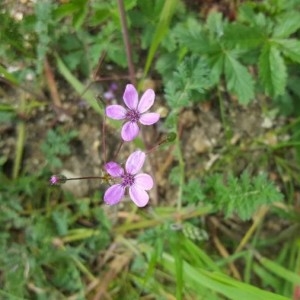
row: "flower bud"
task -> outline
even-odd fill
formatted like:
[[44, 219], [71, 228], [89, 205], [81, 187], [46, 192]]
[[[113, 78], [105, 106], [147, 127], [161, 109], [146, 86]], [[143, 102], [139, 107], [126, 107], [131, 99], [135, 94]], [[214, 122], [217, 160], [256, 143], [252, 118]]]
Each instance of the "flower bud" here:
[[67, 177], [66, 177], [63, 175], [52, 175], [49, 180], [50, 184], [53, 185], [57, 185], [65, 183], [67, 181]]

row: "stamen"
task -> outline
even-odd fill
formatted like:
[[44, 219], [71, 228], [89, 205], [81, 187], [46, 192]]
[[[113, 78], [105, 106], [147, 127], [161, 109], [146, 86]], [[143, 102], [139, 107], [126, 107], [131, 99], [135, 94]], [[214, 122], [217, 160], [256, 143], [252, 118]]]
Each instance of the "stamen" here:
[[132, 122], [136, 122], [135, 123], [139, 121], [140, 117], [140, 113], [138, 111], [134, 110], [128, 110], [126, 114], [126, 119], [127, 119]]
[[129, 186], [132, 186], [134, 183], [134, 175], [126, 173], [122, 176], [123, 181], [122, 184], [123, 187]]

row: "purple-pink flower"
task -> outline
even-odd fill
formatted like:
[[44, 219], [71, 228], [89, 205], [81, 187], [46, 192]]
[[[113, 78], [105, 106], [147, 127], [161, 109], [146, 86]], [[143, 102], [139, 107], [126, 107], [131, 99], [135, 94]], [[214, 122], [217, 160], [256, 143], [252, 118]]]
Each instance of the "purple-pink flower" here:
[[59, 177], [56, 175], [52, 175], [49, 180], [50, 184], [53, 185], [60, 183], [59, 182]]
[[49, 180], [49, 183], [52, 185], [56, 185], [65, 183], [68, 179], [63, 175], [52, 175]]
[[155, 96], [155, 92], [151, 89], [147, 89], [144, 93], [139, 102], [138, 93], [133, 84], [127, 84], [123, 97], [124, 102], [126, 107], [119, 105], [111, 105], [106, 108], [106, 115], [111, 118], [117, 120], [124, 120], [125, 122], [122, 128], [121, 136], [124, 141], [131, 141], [136, 138], [139, 133], [139, 128], [138, 123], [145, 125], [151, 125], [155, 123], [159, 120], [160, 116], [158, 113], [146, 113], [152, 106], [154, 102]]
[[129, 195], [133, 202], [139, 207], [143, 207], [147, 204], [149, 200], [149, 196], [146, 191], [150, 190], [153, 186], [153, 180], [151, 176], [145, 173], [138, 173], [141, 169], [144, 163], [146, 155], [143, 151], [137, 150], [130, 155], [127, 160], [125, 166], [125, 171], [117, 162], [110, 162], [105, 165], [105, 168], [109, 175], [116, 180], [119, 180], [119, 182], [109, 187], [106, 191], [104, 195], [104, 200], [107, 204], [112, 205], [119, 203], [120, 201], [125, 195], [126, 188], [128, 187]]

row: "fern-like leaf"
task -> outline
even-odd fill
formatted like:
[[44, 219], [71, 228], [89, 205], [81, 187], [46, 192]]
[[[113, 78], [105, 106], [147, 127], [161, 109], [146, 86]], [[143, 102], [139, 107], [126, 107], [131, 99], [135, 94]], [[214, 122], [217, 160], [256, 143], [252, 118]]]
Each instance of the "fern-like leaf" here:
[[218, 174], [208, 178], [205, 186], [206, 192], [212, 196], [208, 199], [209, 203], [213, 202], [218, 211], [224, 212], [225, 217], [229, 217], [236, 213], [242, 220], [246, 220], [250, 219], [257, 209], [262, 205], [267, 205], [282, 200], [283, 196], [276, 188], [272, 182], [268, 180], [266, 176], [263, 174], [250, 178], [248, 172], [244, 172], [239, 179], [231, 174], [228, 175], [226, 180], [224, 180], [222, 175]]
[[177, 69], [174, 73], [172, 79], [169, 78], [165, 88], [166, 98], [169, 105], [174, 109], [179, 109], [187, 106], [193, 101], [197, 100], [200, 94], [204, 92], [204, 90], [208, 88], [210, 84], [208, 78], [209, 70], [205, 59], [200, 59], [196, 56], [192, 56], [187, 58], [179, 65]]

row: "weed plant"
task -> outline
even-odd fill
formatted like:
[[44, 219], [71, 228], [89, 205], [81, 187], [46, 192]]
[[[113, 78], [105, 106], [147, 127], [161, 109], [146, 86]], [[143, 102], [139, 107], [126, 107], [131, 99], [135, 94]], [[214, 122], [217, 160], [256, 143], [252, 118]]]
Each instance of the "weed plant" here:
[[[0, 150], [0, 299], [231, 299], [260, 300], [300, 299], [299, 186], [299, 125], [300, 3], [296, 0], [216, 1], [214, 8], [193, 7], [190, 1], [169, 0], [63, 1], [24, 1], [18, 7], [14, 1], [3, 1], [0, 12], [0, 125], [1, 139]], [[78, 197], [62, 188], [64, 182], [73, 179], [60, 174], [67, 157], [73, 155], [72, 141], [80, 136], [77, 128], [65, 127], [61, 117], [67, 115], [60, 90], [66, 90], [73, 108], [83, 106], [98, 122], [102, 142], [121, 134], [122, 141], [118, 151], [122, 156], [124, 144], [133, 146], [132, 154], [107, 162], [103, 159], [110, 151], [108, 142], [102, 144], [102, 170], [100, 176], [89, 176], [84, 179], [99, 181], [97, 192]], [[185, 142], [190, 130], [185, 128], [184, 112], [190, 111], [197, 113], [204, 107], [215, 110], [222, 125], [222, 140], [212, 151], [215, 156], [208, 168], [198, 166], [203, 157], [197, 154], [196, 162], [188, 162]], [[235, 143], [232, 111], [253, 113], [253, 107], [259, 107], [262, 116], [273, 122], [267, 129]], [[150, 162], [163, 156], [167, 167], [161, 178], [153, 167], [139, 175], [146, 157]], [[31, 167], [30, 140], [35, 134], [43, 163]], [[155, 131], [160, 133], [149, 142], [141, 125], [152, 125], [158, 121], [158, 111], [168, 111], [161, 115]], [[50, 126], [41, 126], [36, 115], [47, 114], [58, 116]], [[114, 84], [109, 94], [102, 90], [98, 98], [90, 86], [105, 87], [107, 82]], [[147, 104], [137, 106], [135, 99], [138, 92], [147, 94]], [[155, 92], [157, 111], [146, 117]], [[131, 97], [124, 96], [125, 108], [120, 108], [122, 93], [129, 90]], [[134, 202], [124, 203], [125, 189]], [[246, 167], [241, 169], [238, 164], [246, 160]], [[108, 119], [123, 120], [126, 124]], [[148, 195], [154, 185], [156, 190]], [[195, 164], [192, 172], [189, 164]]]

